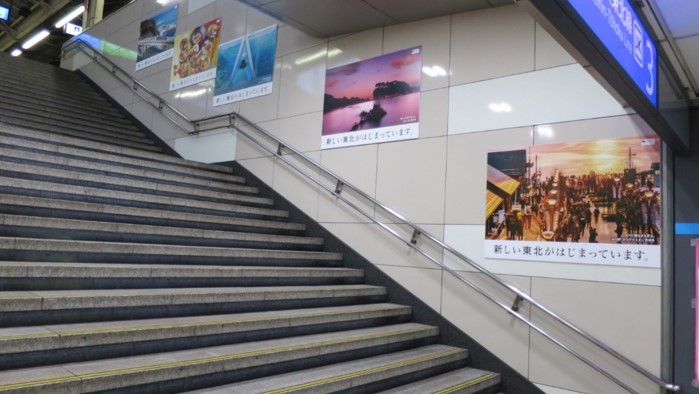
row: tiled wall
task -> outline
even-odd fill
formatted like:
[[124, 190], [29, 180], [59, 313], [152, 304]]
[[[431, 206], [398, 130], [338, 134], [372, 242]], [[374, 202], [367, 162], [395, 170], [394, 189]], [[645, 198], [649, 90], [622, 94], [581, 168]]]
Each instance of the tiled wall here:
[[[653, 135], [640, 119], [618, 104], [519, 6], [513, 5], [371, 30], [327, 40], [310, 37], [289, 26], [280, 23], [273, 94], [217, 108], [211, 105], [213, 81], [172, 92], [168, 92], [169, 61], [135, 72], [134, 76], [192, 118], [238, 111], [384, 203], [392, 207], [478, 263], [490, 269], [651, 371], [659, 371], [660, 347], [660, 270], [655, 269], [494, 260], [483, 258], [483, 213], [487, 150], [588, 139]], [[401, 242], [387, 237], [376, 225], [337, 202], [334, 198], [239, 136], [233, 157], [342, 239], [522, 373], [552, 393], [570, 392], [611, 393], [624, 392], [553, 346], [530, 328], [501, 311]], [[423, 76], [420, 118], [420, 138], [416, 140], [320, 151], [320, 141], [325, 69], [419, 45], [423, 47], [423, 65], [448, 69], [448, 76]], [[220, 16], [224, 19], [222, 42], [279, 22], [232, 0], [181, 0], [178, 32]], [[127, 88], [119, 85], [91, 64], [82, 69], [170, 145], [185, 144], [183, 132], [173, 129]], [[126, 49], [136, 49], [139, 22], [161, 7], [154, 1], [141, 0], [86, 32]], [[482, 102], [497, 97], [527, 108], [508, 117], [484, 112]], [[481, 282], [483, 277], [446, 255], [446, 262], [464, 275]], [[208, 142], [203, 135], [196, 142], [205, 157], [207, 143], [214, 145], [229, 137], [218, 135]], [[133, 60], [112, 56], [125, 69], [134, 70]], [[548, 323], [525, 305], [522, 310], [544, 325]], [[639, 392], [654, 392], [653, 388], [638, 382]], [[540, 126], [546, 126], [554, 132], [540, 133]], [[219, 152], [217, 158], [225, 160], [226, 152]], [[381, 211], [374, 214], [383, 221]]]

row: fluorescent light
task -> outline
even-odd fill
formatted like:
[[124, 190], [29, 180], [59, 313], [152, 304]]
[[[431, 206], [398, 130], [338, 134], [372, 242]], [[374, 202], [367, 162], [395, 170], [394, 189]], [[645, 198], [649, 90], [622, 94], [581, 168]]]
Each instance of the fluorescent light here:
[[82, 5], [77, 8], [65, 16], [55, 24], [56, 29], [57, 28], [61, 28], [67, 23], [71, 21], [81, 14], [85, 11], [85, 9], [84, 5]]
[[28, 49], [30, 48], [45, 38], [50, 34], [48, 30], [42, 30], [37, 33], [21, 45], [23, 49]]
[[14, 49], [11, 53], [11, 55], [15, 57], [21, 55], [22, 53], [22, 51], [18, 48]]
[[156, 2], [159, 4], [164, 5], [165, 5], [171, 0], [157, 0]]

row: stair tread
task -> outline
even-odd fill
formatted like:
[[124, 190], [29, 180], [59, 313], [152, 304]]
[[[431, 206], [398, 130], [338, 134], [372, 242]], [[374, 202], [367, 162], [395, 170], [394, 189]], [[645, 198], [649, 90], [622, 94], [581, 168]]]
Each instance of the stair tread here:
[[422, 394], [428, 392], [439, 392], [450, 393], [454, 392], [463, 393], [474, 393], [485, 388], [497, 385], [500, 381], [500, 374], [473, 368], [463, 368], [455, 370], [410, 384], [401, 386], [390, 390], [383, 391], [379, 394]]
[[132, 156], [139, 158], [195, 167], [204, 168], [213, 171], [228, 173], [232, 173], [232, 168], [226, 166], [213, 164], [204, 164], [161, 153], [145, 152], [141, 150], [112, 144], [93, 141], [85, 141], [84, 139], [60, 135], [44, 131], [24, 128], [16, 126], [6, 125], [0, 121], [0, 132], [6, 134], [10, 134], [22, 137], [27, 137], [39, 139], [45, 142], [60, 143], [65, 144], [84, 149], [90, 149], [104, 151], [111, 155], [118, 154]]
[[26, 196], [21, 196], [0, 193], [0, 205], [5, 204], [13, 206], [23, 206], [31, 209], [46, 208], [55, 213], [59, 210], [66, 210], [78, 213], [85, 212], [139, 218], [165, 219], [197, 223], [204, 223], [248, 227], [268, 228], [301, 232], [306, 228], [304, 224], [278, 221], [270, 221], [255, 219], [199, 214], [146, 208], [132, 207], [75, 201]]
[[[195, 186], [179, 186], [152, 180], [142, 180], [70, 170], [51, 168], [50, 174], [46, 175], [52, 180], [41, 180], [45, 182], [53, 182], [67, 181], [86, 182], [103, 186], [91, 186], [95, 188], [106, 188], [110, 186], [139, 189], [148, 191], [169, 193], [173, 195], [189, 195], [189, 198], [205, 197], [213, 199], [244, 203], [251, 203], [270, 206], [274, 203], [273, 199], [238, 193], [257, 193], [257, 188], [245, 186], [237, 186], [238, 190], [231, 192], [225, 192], [202, 189]], [[19, 173], [32, 176], [46, 173], [45, 167], [29, 164], [13, 163], [4, 171], [12, 173]]]
[[82, 198], [89, 197], [109, 199], [110, 201], [139, 202], [146, 204], [155, 204], [180, 208], [195, 208], [232, 213], [265, 216], [276, 218], [288, 218], [288, 211], [250, 206], [239, 205], [232, 201], [227, 203], [202, 200], [192, 200], [185, 198], [116, 190], [64, 184], [60, 183], [38, 181], [4, 177], [0, 175], [0, 187], [21, 189], [24, 194], [33, 189], [38, 192], [47, 191], [54, 193], [61, 193]]
[[243, 258], [301, 260], [334, 260], [339, 261], [343, 258], [341, 253], [329, 252], [285, 250], [254, 249], [246, 248], [168, 245], [159, 244], [129, 243], [46, 239], [7, 237], [0, 237], [0, 250], [20, 251], [25, 250], [97, 253], [110, 253], [130, 255], [147, 254], [154, 254], [166, 256], [201, 256], [227, 258], [239, 257]]
[[238, 191], [248, 193], [257, 193], [258, 189], [253, 187], [192, 177], [184, 173], [170, 173], [152, 170], [148, 167], [135, 168], [122, 165], [91, 161], [86, 159], [79, 159], [46, 153], [40, 153], [0, 147], [0, 158], [7, 158], [25, 162], [29, 161], [38, 166], [44, 165], [57, 166], [63, 169], [74, 169], [84, 173], [86, 169], [92, 172], [107, 172], [109, 176], [116, 176], [135, 177], [142, 180], [149, 180], [153, 182], [170, 182], [177, 183], [190, 188], [199, 187], [204, 187], [226, 191]]
[[8, 312], [103, 308], [132, 307], [138, 301], [140, 306], [173, 305], [196, 303], [223, 303], [280, 300], [295, 298], [306, 299], [312, 297], [339, 297], [359, 294], [372, 295], [384, 295], [386, 290], [382, 286], [356, 285], [281, 286], [238, 287], [182, 288], [158, 288], [154, 289], [66, 290], [10, 291], [0, 293], [0, 310]]
[[270, 243], [308, 245], [322, 246], [324, 242], [323, 238], [261, 234], [256, 233], [195, 229], [122, 223], [94, 221], [59, 218], [52, 218], [36, 216], [10, 215], [0, 213], [0, 225], [18, 227], [34, 227], [44, 229], [68, 230], [111, 233], [121, 233], [140, 234], [146, 236], [156, 235], [183, 238], [206, 238], [212, 240], [229, 240], [250, 241]]
[[8, 144], [15, 148], [29, 148], [44, 155], [53, 155], [61, 157], [74, 158], [78, 160], [88, 160], [92, 162], [103, 163], [117, 167], [128, 168], [139, 168], [146, 169], [150, 172], [154, 172], [158, 171], [177, 174], [177, 176], [191, 177], [198, 177], [208, 179], [212, 179], [221, 182], [226, 182], [245, 183], [245, 178], [226, 173], [213, 172], [201, 168], [201, 163], [196, 163], [200, 166], [197, 168], [185, 167], [186, 162], [181, 165], [137, 158], [103, 152], [98, 152], [78, 147], [71, 147], [13, 137], [10, 135], [4, 135], [1, 142], [3, 144]]
[[[268, 377], [188, 392], [190, 394], [225, 394], [272, 393], [293, 392], [297, 390], [306, 390], [310, 392], [332, 392], [350, 389], [378, 380], [418, 371], [425, 364], [465, 359], [469, 355], [466, 350], [450, 346], [437, 344], [341, 363]], [[435, 392], [433, 388], [420, 393]]]
[[0, 330], [0, 354], [20, 353], [61, 349], [72, 347], [84, 347], [126, 342], [167, 339], [181, 337], [223, 334], [253, 330], [280, 328], [303, 324], [320, 324], [372, 318], [379, 316], [393, 316], [410, 314], [411, 308], [407, 306], [388, 303], [375, 303], [375, 304], [296, 309], [216, 315], [192, 316], [151, 319], [130, 320], [6, 328]]
[[24, 388], [90, 391], [97, 387], [104, 389], [117, 388], [133, 385], [152, 383], [178, 378], [185, 378], [228, 370], [239, 369], [269, 364], [270, 363], [316, 356], [322, 347], [322, 353], [330, 353], [371, 346], [384, 346], [388, 343], [435, 336], [437, 332], [437, 328], [414, 323], [404, 323], [395, 325], [269, 340], [164, 353], [120, 358], [0, 372], [0, 390], [12, 388]]

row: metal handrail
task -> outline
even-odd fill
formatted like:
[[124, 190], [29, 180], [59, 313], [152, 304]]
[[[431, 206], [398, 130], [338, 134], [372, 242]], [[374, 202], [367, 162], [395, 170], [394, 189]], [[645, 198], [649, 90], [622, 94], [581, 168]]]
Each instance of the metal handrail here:
[[[77, 38], [64, 48], [64, 52], [71, 49], [73, 45], [96, 61], [98, 57], [110, 63], [111, 68], [97, 63], [127, 86], [132, 86], [134, 91], [147, 102], [160, 111], [164, 116], [189, 135], [197, 135], [203, 132], [228, 128], [234, 130], [279, 159], [298, 172], [388, 232], [456, 278], [530, 327], [576, 358], [624, 389], [632, 393], [636, 391], [575, 350], [571, 348], [519, 313], [520, 301], [527, 301], [553, 319], [616, 359], [659, 386], [662, 390], [676, 392], [680, 390], [680, 386], [666, 382], [542, 304], [517, 287], [505, 281], [412, 222], [402, 214], [382, 203], [276, 136], [235, 112], [192, 120], [134, 78], [82, 39]], [[477, 285], [471, 282], [418, 246], [417, 241], [421, 235], [485, 275], [499, 285], [515, 294], [513, 305], [508, 306]], [[389, 213], [395, 218], [412, 229], [413, 233], [410, 239], [404, 238], [397, 232], [340, 194], [345, 186], [377, 207]], [[334, 189], [329, 187], [314, 175], [307, 172], [286, 158], [283, 153], [284, 148], [335, 180], [336, 184]], [[234, 123], [235, 119], [239, 119], [277, 144], [276, 150], [271, 148]], [[191, 132], [161, 111], [166, 106], [192, 127]], [[222, 119], [228, 119], [227, 125], [200, 130], [199, 124]], [[139, 93], [137, 87], [147, 92], [159, 102], [157, 106]], [[116, 76], [117, 70], [130, 80], [130, 85]], [[94, 54], [89, 54], [82, 46], [88, 47]]]

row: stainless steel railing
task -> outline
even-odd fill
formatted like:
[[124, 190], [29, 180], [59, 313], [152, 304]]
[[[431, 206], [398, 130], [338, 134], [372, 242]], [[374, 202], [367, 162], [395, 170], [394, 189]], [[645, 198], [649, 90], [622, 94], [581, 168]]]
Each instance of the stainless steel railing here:
[[[680, 390], [679, 386], [665, 381], [620, 353], [536, 300], [520, 289], [499, 277], [437, 238], [395, 210], [385, 205], [314, 160], [236, 112], [192, 120], [115, 64], [104, 55], [78, 37], [64, 47], [64, 53], [76, 49], [88, 56], [107, 72], [113, 75], [161, 113], [177, 127], [189, 135], [228, 128], [234, 130], [302, 175], [343, 202], [350, 207], [437, 265], [446, 272], [537, 332], [591, 368], [630, 393], [638, 392], [602, 367], [571, 347], [519, 312], [520, 304], [525, 301], [561, 325], [655, 384], [663, 391], [676, 392]], [[418, 245], [425, 239], [464, 262], [513, 295], [512, 305], [503, 302], [481, 287], [466, 278]], [[366, 201], [388, 213], [402, 226], [408, 226], [412, 231], [411, 237], [405, 237], [387, 224], [376, 219], [375, 215], [365, 210], [341, 194], [345, 188], [351, 190]], [[292, 153], [306, 163], [335, 181], [334, 188], [329, 186], [318, 178], [316, 173], [311, 174], [284, 156], [286, 151]], [[235, 123], [237, 121], [243, 122], [253, 130], [266, 138], [268, 142], [262, 141]], [[202, 124], [220, 122], [209, 128], [201, 128]], [[172, 116], [174, 115], [190, 127], [184, 126]], [[141, 92], [146, 92], [150, 97], [144, 96]]]

